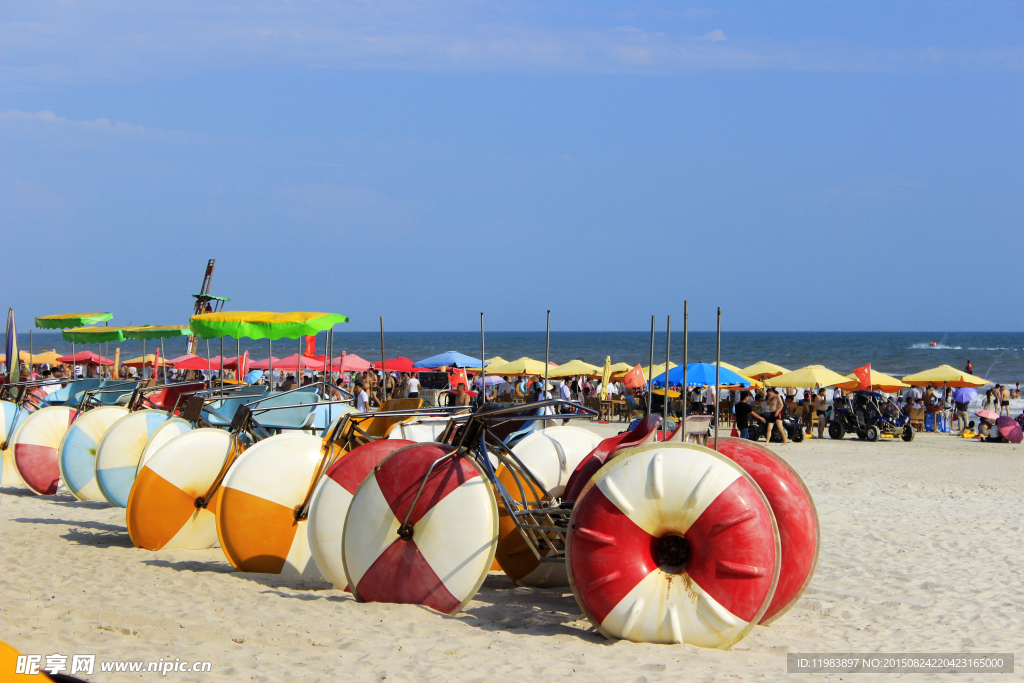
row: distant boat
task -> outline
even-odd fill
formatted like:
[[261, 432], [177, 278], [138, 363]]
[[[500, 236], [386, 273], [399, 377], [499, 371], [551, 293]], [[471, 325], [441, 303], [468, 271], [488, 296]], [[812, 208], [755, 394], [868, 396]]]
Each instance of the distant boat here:
[[939, 344], [935, 341], [931, 341], [929, 344], [930, 347], [937, 347], [938, 345]]

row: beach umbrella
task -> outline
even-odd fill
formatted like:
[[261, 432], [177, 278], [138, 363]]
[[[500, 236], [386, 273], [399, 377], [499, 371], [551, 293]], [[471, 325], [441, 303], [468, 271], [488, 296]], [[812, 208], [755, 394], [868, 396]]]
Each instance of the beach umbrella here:
[[941, 366], [901, 378], [905, 383], [917, 386], [950, 387], [982, 387], [987, 384], [987, 380], [956, 369], [948, 365], [939, 365]]
[[739, 374], [754, 379], [760, 380], [777, 376], [790, 371], [783, 367], [766, 361], [760, 361], [756, 363], [740, 370]]
[[[692, 363], [686, 366], [686, 379], [688, 386], [714, 386], [716, 382], [716, 369], [720, 372], [720, 380], [721, 386], [737, 386], [746, 388], [750, 386], [750, 380], [731, 370], [722, 367], [718, 370], [714, 364], [702, 363]], [[681, 385], [683, 381], [683, 367], [677, 367], [668, 371], [668, 378], [669, 384]], [[651, 380], [653, 386], [663, 386], [665, 382], [665, 372]]]
[[[499, 384], [505, 383], [505, 380], [499, 376], [487, 375], [485, 381], [485, 386], [493, 386]], [[482, 378], [478, 377], [471, 383], [476, 386], [480, 386]]]
[[[274, 367], [280, 371], [295, 372], [298, 366], [304, 369], [318, 369], [322, 370], [324, 366], [323, 360], [319, 361], [311, 357], [306, 356], [302, 356], [300, 361], [298, 354], [293, 354], [289, 356], [274, 360]], [[250, 363], [250, 368], [260, 368], [254, 363]]]
[[611, 376], [611, 365], [610, 356], [606, 356], [606, 358], [603, 369], [601, 374], [602, 380], [600, 395], [601, 400], [607, 399], [607, 389]]
[[977, 416], [981, 418], [990, 420], [995, 421], [999, 419], [999, 415], [995, 412], [990, 410], [980, 410], [976, 412]]
[[[910, 386], [896, 378], [870, 368], [870, 389], [890, 393], [894, 393]], [[845, 376], [850, 380], [844, 384], [834, 385], [846, 391], [852, 391], [860, 389], [861, 381], [854, 373], [850, 373]]]
[[[95, 323], [107, 321], [112, 319], [112, 314], [104, 312], [98, 312], [96, 313], [88, 313], [56, 314], [54, 315], [35, 317], [35, 324], [37, 328], [46, 329], [63, 329], [94, 325]], [[72, 339], [72, 357], [75, 352], [75, 341]]]
[[80, 364], [89, 365], [97, 365], [108, 366], [113, 365], [113, 361], [89, 351], [84, 351], [69, 355], [61, 356], [56, 359], [57, 362], [66, 364], [70, 363], [76, 365]]
[[209, 366], [208, 360], [195, 354], [186, 353], [180, 356], [166, 360], [167, 365], [179, 370], [206, 370]]
[[[21, 357], [18, 351], [16, 326], [13, 308], [9, 308], [6, 331], [5, 348], [6, 352], [4, 361], [7, 366], [7, 379], [8, 383], [15, 383], [19, 382], [21, 377], [20, 364]], [[7, 358], [16, 358], [16, 361], [8, 363]]]
[[446, 352], [418, 361], [412, 365], [417, 368], [434, 368], [445, 367], [456, 365], [463, 368], [474, 367], [478, 367], [482, 364], [480, 359], [471, 357], [456, 351], [446, 351]]
[[834, 386], [848, 382], [849, 378], [834, 372], [820, 365], [810, 365], [803, 368], [770, 378], [764, 382], [767, 386], [778, 387], [797, 387]]
[[[741, 369], [728, 363], [723, 362], [718, 365], [724, 369], [726, 369], [740, 376], [749, 383], [749, 387], [745, 387], [743, 388], [755, 387], [760, 388], [764, 386], [763, 383], [742, 373]], [[722, 388], [726, 388], [734, 386], [741, 386], [739, 385], [730, 385], [723, 382], [721, 385]], [[713, 366], [716, 364], [710, 364]]]
[[371, 365], [370, 362], [355, 354], [351, 354], [343, 353], [342, 355], [331, 360], [331, 369], [336, 372], [359, 372], [369, 370]]
[[953, 394], [953, 399], [955, 403], [969, 404], [978, 394], [976, 389], [969, 387], [962, 387], [956, 389]]
[[[487, 373], [502, 376], [531, 375], [536, 375], [543, 376], [545, 373], [545, 363], [526, 357], [522, 357], [514, 361], [511, 361], [502, 365], [487, 367]], [[553, 370], [558, 366], [550, 365], [548, 370]]]
[[349, 319], [344, 315], [314, 312], [290, 312], [286, 313], [241, 311], [206, 313], [193, 316], [190, 320], [190, 326], [195, 336], [202, 338], [231, 337], [237, 339], [243, 338], [276, 340], [284, 338], [295, 339], [301, 336], [315, 335]]
[[192, 333], [190, 327], [186, 325], [165, 325], [161, 326], [149, 326], [129, 327], [123, 328], [123, 334], [125, 339], [142, 340], [148, 340], [191, 336]]
[[148, 354], [146, 355], [133, 358], [122, 362], [122, 365], [129, 367], [141, 368], [142, 367], [154, 367], [154, 363], [158, 368], [168, 364], [173, 367], [173, 363], [169, 360], [164, 358], [159, 358], [154, 354]]
[[[403, 357], [398, 357], [391, 359], [385, 359], [384, 363], [384, 367], [387, 372], [395, 372], [416, 373], [430, 370], [427, 368], [417, 367], [410, 358]], [[381, 362], [370, 363], [370, 368], [377, 370], [381, 370]]]
[[585, 376], [596, 377], [603, 373], [602, 369], [581, 360], [572, 360], [551, 371], [548, 377], [555, 378], [578, 376]]
[[[488, 368], [488, 372], [490, 372], [490, 368], [505, 364], [509, 362], [499, 356], [495, 356], [489, 359], [486, 359], [486, 363]], [[477, 366], [475, 367], [467, 367], [466, 370], [473, 372], [481, 372], [481, 367]]]
[[255, 370], [265, 370], [270, 369], [279, 362], [280, 359], [271, 356], [270, 358], [250, 361], [249, 368]]
[[1011, 443], [1018, 444], [1022, 443], [1022, 429], [1020, 424], [1013, 418], [1006, 416], [1002, 416], [997, 419], [996, 424], [1001, 435]]

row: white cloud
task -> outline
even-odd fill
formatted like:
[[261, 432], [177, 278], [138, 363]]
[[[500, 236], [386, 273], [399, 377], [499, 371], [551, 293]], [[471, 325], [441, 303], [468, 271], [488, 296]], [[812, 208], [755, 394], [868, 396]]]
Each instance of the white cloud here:
[[105, 118], [99, 118], [94, 120], [74, 121], [56, 115], [47, 109], [35, 113], [16, 110], [0, 111], [0, 121], [27, 121], [73, 127], [96, 131], [106, 131], [129, 134], [161, 132], [154, 129], [150, 129], [123, 122], [112, 124], [110, 120]]
[[706, 34], [705, 38], [713, 42], [723, 41], [727, 39], [726, 35], [722, 30], [718, 29], [714, 29]]

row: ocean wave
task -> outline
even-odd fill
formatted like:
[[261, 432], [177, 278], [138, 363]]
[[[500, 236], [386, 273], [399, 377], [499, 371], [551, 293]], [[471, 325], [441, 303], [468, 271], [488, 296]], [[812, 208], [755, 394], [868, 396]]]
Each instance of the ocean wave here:
[[940, 343], [934, 346], [929, 343], [916, 343], [907, 348], [914, 349], [929, 349], [952, 350], [962, 350], [962, 347], [958, 346], [949, 346]]

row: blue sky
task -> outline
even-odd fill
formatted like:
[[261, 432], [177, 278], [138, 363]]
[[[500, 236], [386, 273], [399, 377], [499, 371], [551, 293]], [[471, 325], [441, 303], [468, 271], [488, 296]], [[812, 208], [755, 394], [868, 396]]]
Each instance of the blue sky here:
[[548, 307], [559, 330], [645, 330], [651, 314], [680, 316], [688, 298], [695, 329], [711, 329], [719, 305], [728, 330], [1008, 330], [1024, 329], [1024, 300], [1019, 294], [1024, 206], [1024, 5], [1010, 2], [715, 2], [403, 2], [95, 3], [10, 0], [0, 11], [0, 222], [5, 254], [0, 289], [21, 318], [77, 310], [111, 310], [117, 322], [184, 323], [207, 258], [217, 258], [214, 292], [233, 297], [233, 309], [333, 311], [351, 316], [350, 330], [372, 330], [382, 314], [392, 330], [471, 330], [484, 310], [491, 329], [541, 329]]

